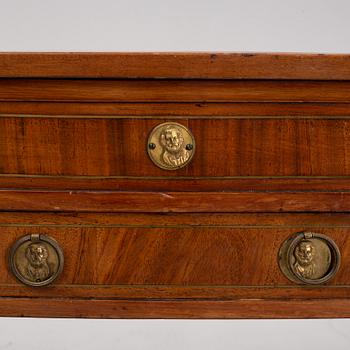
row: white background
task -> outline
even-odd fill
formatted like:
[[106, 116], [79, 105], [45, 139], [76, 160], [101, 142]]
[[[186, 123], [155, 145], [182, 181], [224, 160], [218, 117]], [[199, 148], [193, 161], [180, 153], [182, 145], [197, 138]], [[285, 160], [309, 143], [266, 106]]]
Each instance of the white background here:
[[349, 0], [156, 0], [11, 0], [0, 0], [0, 50], [5, 51], [183, 51], [281, 51], [334, 52], [349, 53], [350, 37], [349, 15], [350, 5]]
[[[209, 0], [130, 0], [126, 1], [110, 0], [93, 1], [89, 0], [0, 0], [0, 51], [230, 51], [350, 53], [350, 0]], [[350, 348], [350, 320], [246, 321], [169, 321], [103, 320], [11, 319], [1, 318], [0, 323], [0, 349], [48, 349], [52, 350], [77, 349], [133, 349], [171, 350], [180, 349], [256, 349], [263, 350], [283, 349], [334, 350]]]

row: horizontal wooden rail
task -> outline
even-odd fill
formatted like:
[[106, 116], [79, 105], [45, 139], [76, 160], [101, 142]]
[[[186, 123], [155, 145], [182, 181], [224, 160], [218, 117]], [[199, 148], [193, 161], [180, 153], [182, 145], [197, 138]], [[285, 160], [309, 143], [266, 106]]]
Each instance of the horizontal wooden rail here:
[[350, 102], [350, 81], [274, 81], [263, 80], [259, 81], [253, 80], [246, 81], [208, 80], [103, 80], [70, 80], [48, 79], [0, 79], [0, 101], [37, 101], [122, 102], [250, 102]]
[[218, 53], [214, 52], [200, 53], [185, 53], [181, 52], [165, 53], [53, 53], [26, 53], [11, 52], [0, 54], [0, 77], [27, 77], [94, 78], [151, 78], [214, 79], [305, 79], [339, 80], [350, 79], [350, 55], [338, 54], [326, 54], [250, 53]]
[[350, 317], [350, 299], [326, 299], [305, 300], [295, 299], [269, 300], [260, 299], [248, 300], [250, 299], [204, 301], [192, 300], [180, 300], [157, 301], [145, 300], [141, 301], [129, 300], [106, 300], [60, 299], [6, 298], [0, 298], [0, 308], [2, 316], [64, 317], [115, 318], [202, 318], [219, 318], [302, 318], [319, 318]]
[[172, 192], [210, 192], [271, 191], [291, 191], [298, 192], [302, 191], [307, 192], [313, 191], [324, 192], [345, 192], [350, 191], [350, 176], [327, 177], [323, 176], [318, 177], [312, 176], [298, 176], [294, 177], [282, 176], [260, 176], [215, 177], [168, 176], [150, 176], [146, 177], [138, 176], [133, 177], [113, 176], [65, 176], [55, 175], [51, 176], [45, 175], [22, 175], [0, 174], [0, 187], [4, 189], [61, 190], [85, 190], [122, 191], [143, 192], [168, 191], [170, 188]]
[[100, 103], [88, 102], [24, 102], [0, 101], [0, 111], [1, 117], [8, 115], [20, 117], [36, 116], [69, 118], [80, 117], [91, 117], [96, 118], [124, 116], [137, 117], [159, 117], [164, 116], [173, 118], [177, 118], [182, 116], [189, 117], [205, 118], [246, 117], [258, 118], [275, 117], [314, 118], [322, 117], [335, 118], [338, 116], [350, 116], [350, 103], [278, 103], [271, 102], [263, 103], [245, 103], [237, 102], [215, 103], [177, 102], [163, 103], [165, 102], [153, 103], [99, 102]]
[[67, 212], [71, 211], [92, 212], [269, 212], [345, 212], [350, 211], [350, 192], [238, 192], [134, 192], [100, 191], [58, 191], [0, 190], [0, 210], [15, 211], [44, 211]]

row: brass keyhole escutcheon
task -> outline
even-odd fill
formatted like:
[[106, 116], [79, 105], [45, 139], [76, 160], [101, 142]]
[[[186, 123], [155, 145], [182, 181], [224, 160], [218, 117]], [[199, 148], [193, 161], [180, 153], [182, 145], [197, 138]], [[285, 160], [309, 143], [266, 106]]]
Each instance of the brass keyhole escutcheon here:
[[195, 140], [193, 135], [189, 129], [183, 125], [173, 122], [167, 122], [156, 126], [150, 133], [147, 144], [147, 150], [150, 158], [154, 164], [163, 169], [168, 170], [175, 170], [184, 167], [191, 161], [195, 151]]
[[54, 239], [48, 236], [39, 234], [32, 234], [24, 236], [17, 240], [11, 248], [9, 256], [9, 265], [10, 269], [17, 279], [24, 284], [30, 286], [38, 287], [47, 285], [51, 283], [59, 276], [63, 269], [64, 261], [64, 256], [62, 248], [59, 245]]
[[338, 270], [340, 265], [341, 257], [339, 249], [333, 240], [327, 236], [319, 233], [307, 232], [303, 232], [295, 235], [286, 240], [281, 247], [279, 253], [279, 264], [282, 271], [287, 278], [296, 283], [303, 284], [316, 285], [325, 283], [334, 277]]

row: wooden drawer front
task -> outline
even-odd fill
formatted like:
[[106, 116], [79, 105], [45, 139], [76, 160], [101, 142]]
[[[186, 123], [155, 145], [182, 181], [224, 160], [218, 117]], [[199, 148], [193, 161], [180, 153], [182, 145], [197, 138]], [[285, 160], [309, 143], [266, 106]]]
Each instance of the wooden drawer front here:
[[[324, 286], [315, 286], [313, 291], [324, 290], [324, 297], [330, 293], [350, 296], [350, 220], [344, 215], [325, 216], [319, 215], [218, 215], [131, 215], [115, 216], [106, 214], [102, 217], [86, 214], [75, 217], [45, 214], [21, 214], [16, 216], [20, 222], [13, 222], [16, 214], [2, 214], [1, 233], [2, 237], [0, 275], [0, 290], [3, 295], [55, 295], [82, 296], [135, 297], [202, 297], [231, 297], [238, 294], [253, 297], [268, 293], [279, 295], [295, 295], [303, 296], [312, 294], [312, 289], [305, 292], [305, 287], [291, 282], [281, 273], [278, 263], [278, 253], [283, 241], [298, 232], [311, 231], [325, 234], [336, 242], [340, 250], [342, 258], [340, 269], [334, 278]], [[45, 234], [55, 238], [63, 248], [65, 259], [63, 274], [49, 287], [23, 287], [9, 271], [6, 258], [10, 248], [16, 240], [25, 235], [34, 233]]]
[[[0, 122], [0, 173], [5, 174], [17, 174], [62, 176], [131, 176], [135, 177], [172, 176], [200, 177], [237, 176], [350, 176], [350, 157], [348, 153], [350, 146], [350, 120], [346, 118], [321, 119], [265, 118], [197, 118], [179, 119], [116, 118], [102, 119], [86, 118], [54, 118], [1, 117]], [[194, 135], [196, 142], [196, 151], [190, 164], [181, 169], [173, 171], [160, 169], [149, 159], [146, 146], [149, 133], [157, 125], [166, 121], [175, 121], [188, 127]]]

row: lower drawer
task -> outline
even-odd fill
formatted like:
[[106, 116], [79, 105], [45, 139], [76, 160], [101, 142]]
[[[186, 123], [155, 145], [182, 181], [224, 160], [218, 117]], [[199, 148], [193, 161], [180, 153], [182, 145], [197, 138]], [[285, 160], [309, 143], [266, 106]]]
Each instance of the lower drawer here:
[[[0, 315], [51, 316], [124, 317], [320, 317], [350, 316], [350, 217], [344, 214], [165, 214], [150, 215], [146, 214], [60, 214], [0, 213], [1, 246], [0, 281]], [[59, 270], [55, 264], [61, 259], [62, 272], [50, 285], [38, 286]], [[62, 257], [54, 255], [50, 241], [40, 240], [46, 237], [54, 239], [63, 253]], [[26, 280], [37, 286], [25, 285]], [[31, 245], [37, 249], [30, 250]]]

